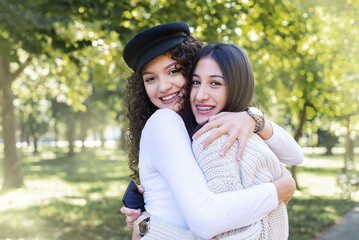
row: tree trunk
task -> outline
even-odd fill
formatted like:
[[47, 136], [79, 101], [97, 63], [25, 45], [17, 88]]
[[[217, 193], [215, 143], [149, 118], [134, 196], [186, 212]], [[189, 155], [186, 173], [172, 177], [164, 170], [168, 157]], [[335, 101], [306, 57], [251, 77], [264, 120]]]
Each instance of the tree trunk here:
[[347, 129], [348, 129], [347, 133], [345, 146], [344, 161], [343, 173], [346, 173], [348, 169], [347, 168], [349, 163], [354, 161], [354, 146], [353, 141], [351, 138], [350, 133], [351, 135], [350, 126], [350, 114], [347, 119]]
[[68, 142], [69, 144], [69, 148], [68, 155], [69, 157], [73, 157], [75, 154], [74, 148], [75, 136], [75, 121], [74, 116], [70, 116], [69, 118], [69, 122], [67, 124], [67, 134], [66, 132]]
[[326, 133], [326, 142], [325, 140], [326, 153], [324, 155], [328, 156], [332, 156], [333, 155], [332, 150], [337, 142], [337, 138], [334, 134], [333, 136], [328, 130]]
[[58, 148], [59, 131], [58, 128], [58, 120], [55, 119], [55, 121], [54, 128], [53, 128], [55, 136], [54, 135], [55, 140], [54, 138], [55, 143], [55, 147]]
[[28, 133], [26, 133], [26, 139], [27, 147], [31, 146], [30, 145], [30, 138]]
[[16, 145], [16, 138], [15, 134], [16, 130], [16, 121], [13, 102], [14, 98], [11, 86], [14, 79], [10, 72], [10, 65], [8, 61], [4, 58], [0, 56], [0, 77], [2, 93], [2, 130], [4, 145], [4, 174], [3, 189], [18, 188], [23, 186], [23, 179], [21, 169], [21, 162], [18, 156]]
[[86, 121], [83, 119], [79, 122], [80, 126], [80, 139], [82, 143], [81, 151], [85, 151], [86, 149], [85, 143], [87, 135], [87, 129], [88, 131]]
[[38, 153], [38, 138], [37, 137], [33, 137], [34, 149], [34, 153]]
[[[307, 105], [305, 103], [302, 112], [301, 110], [300, 118], [300, 122], [294, 138], [298, 143], [300, 141], [298, 140], [302, 137], [303, 131], [303, 127], [306, 120], [306, 109]], [[291, 172], [292, 176], [294, 179], [296, 183], [296, 186], [299, 191], [300, 187], [297, 177], [296, 172], [296, 167], [295, 165], [291, 167]]]
[[102, 128], [99, 133], [100, 133], [100, 142], [101, 140], [100, 146], [102, 149], [105, 145], [105, 134]]

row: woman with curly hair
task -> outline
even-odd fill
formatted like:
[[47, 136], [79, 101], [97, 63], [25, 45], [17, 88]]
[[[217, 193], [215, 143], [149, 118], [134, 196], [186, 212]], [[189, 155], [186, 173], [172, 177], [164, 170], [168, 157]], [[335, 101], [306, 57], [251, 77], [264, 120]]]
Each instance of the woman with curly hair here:
[[[130, 148], [129, 159], [129, 163], [130, 169], [134, 172], [131, 176], [135, 181], [139, 179], [138, 170], [139, 148], [141, 133], [147, 121], [154, 112], [159, 108], [152, 102], [148, 96], [140, 73], [135, 71], [128, 79], [125, 94], [125, 101], [128, 111], [129, 127], [127, 137]], [[171, 58], [175, 58], [177, 67], [181, 66], [177, 70], [187, 79], [191, 79], [191, 74], [194, 60], [197, 53], [202, 47], [201, 41], [192, 37], [187, 37], [177, 46], [170, 50]], [[189, 85], [188, 81], [180, 88], [183, 88], [181, 97], [179, 96], [177, 107], [182, 108], [178, 111], [182, 118], [186, 118], [187, 121], [192, 122], [194, 121], [193, 114], [191, 114], [190, 105], [186, 108], [182, 105], [184, 98], [188, 98], [188, 91]]]
[[[209, 238], [223, 232], [242, 227], [258, 221], [264, 217], [281, 203], [290, 199], [295, 189], [295, 182], [285, 170], [281, 178], [270, 183], [264, 183], [245, 189], [215, 194], [208, 189], [207, 183], [193, 155], [191, 147], [191, 141], [188, 134], [194, 121], [193, 115], [190, 111], [187, 93], [194, 57], [202, 45], [190, 36], [189, 27], [184, 23], [168, 23], [146, 30], [136, 35], [126, 46], [124, 52], [125, 62], [135, 71], [129, 79], [126, 98], [129, 111], [130, 125], [129, 132], [131, 144], [130, 166], [136, 176], [139, 170], [141, 183], [146, 190], [144, 194], [146, 212], [151, 213], [151, 232], [153, 237], [157, 233], [158, 238], [149, 239], [183, 239], [181, 229], [191, 229], [198, 237]], [[246, 137], [255, 129], [263, 128], [272, 131], [274, 136], [277, 129], [273, 129], [270, 124], [256, 124], [253, 118], [245, 111], [237, 113], [224, 113], [218, 118], [209, 123], [209, 128], [220, 127], [216, 129], [216, 133], [201, 145], [208, 145], [210, 141], [228, 132], [230, 136], [220, 152], [222, 156], [238, 137], [243, 146]], [[276, 135], [278, 139], [273, 142], [290, 142], [291, 151], [281, 151], [280, 147], [274, 146], [272, 150], [278, 157], [288, 161], [295, 161], [302, 156], [300, 149], [287, 135]], [[156, 223], [165, 223], [179, 231], [171, 232], [158, 228]], [[184, 238], [187, 239], [194, 238], [193, 234]], [[130, 214], [125, 208], [120, 211]], [[142, 237], [148, 232], [140, 232]], [[192, 232], [187, 232], [183, 234], [192, 234]], [[146, 217], [145, 222], [150, 221]]]

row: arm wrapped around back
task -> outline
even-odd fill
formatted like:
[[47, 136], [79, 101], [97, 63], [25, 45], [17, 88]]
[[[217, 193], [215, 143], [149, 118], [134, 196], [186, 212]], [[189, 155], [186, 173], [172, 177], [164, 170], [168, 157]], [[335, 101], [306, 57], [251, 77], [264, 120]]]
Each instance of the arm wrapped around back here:
[[[245, 189], [255, 185], [267, 182], [271, 182], [281, 177], [280, 163], [278, 159], [265, 143], [258, 135], [254, 134], [249, 138], [246, 144], [243, 157], [239, 163], [236, 159], [238, 147], [238, 141], [231, 147], [224, 157], [220, 157], [219, 153], [228, 136], [225, 135], [217, 139], [204, 149], [200, 144], [213, 130], [204, 134], [198, 139], [194, 141], [192, 145], [194, 154], [206, 178], [210, 190], [216, 193], [226, 192], [241, 189]], [[288, 218], [286, 208], [284, 202], [278, 207], [261, 220], [248, 226], [217, 235], [213, 239], [271, 239], [275, 240], [288, 239]]]

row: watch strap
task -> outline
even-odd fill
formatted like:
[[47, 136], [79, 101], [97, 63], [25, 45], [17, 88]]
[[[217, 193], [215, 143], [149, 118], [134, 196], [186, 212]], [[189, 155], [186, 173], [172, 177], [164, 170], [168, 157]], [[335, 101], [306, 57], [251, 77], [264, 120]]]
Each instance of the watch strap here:
[[263, 131], [264, 128], [266, 123], [264, 116], [263, 118], [263, 122], [261, 128], [256, 132], [254, 133], [258, 133], [257, 134]]
[[261, 123], [260, 119], [255, 117], [254, 120], [255, 118], [256, 124], [255, 128], [253, 132], [256, 133], [258, 133], [260, 126], [261, 128]]
[[[256, 133], [257, 133], [263, 130], [264, 126], [264, 117], [262, 112], [258, 109], [252, 106], [251, 106], [245, 110], [247, 111], [247, 112], [256, 122], [255, 128], [253, 132]], [[256, 109], [261, 112], [261, 115], [256, 114], [256, 113], [251, 111], [251, 107], [252, 108]]]

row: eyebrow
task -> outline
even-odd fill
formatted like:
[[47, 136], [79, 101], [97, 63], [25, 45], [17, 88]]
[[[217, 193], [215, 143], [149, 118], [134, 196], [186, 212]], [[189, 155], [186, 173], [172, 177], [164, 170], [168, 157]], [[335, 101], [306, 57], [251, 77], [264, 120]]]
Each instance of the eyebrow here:
[[[177, 64], [177, 62], [175, 61], [171, 63], [164, 68], [164, 69], [168, 69]], [[146, 72], [142, 73], [142, 75], [151, 74], [153, 74], [153, 72]]]
[[[220, 75], [211, 75], [208, 77], [212, 77], [212, 78], [216, 77], [224, 79], [224, 77]], [[195, 73], [192, 74], [194, 75], [192, 76], [199, 77], [199, 75]]]

